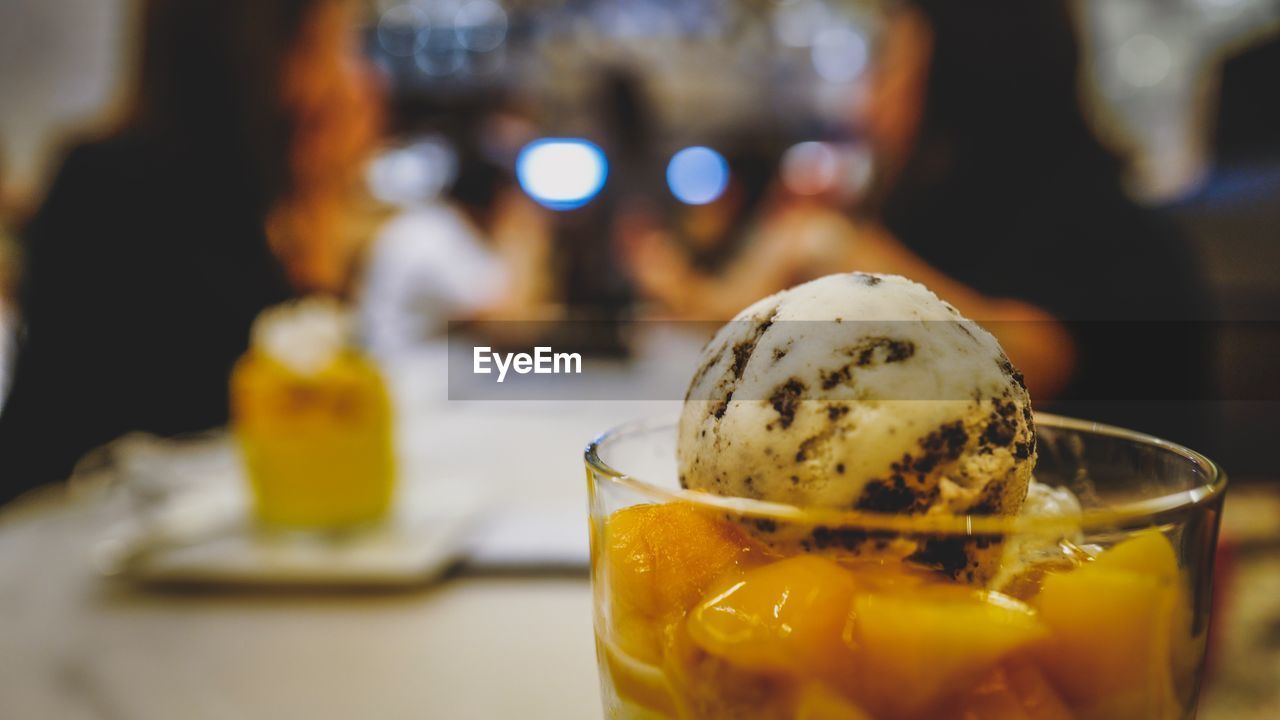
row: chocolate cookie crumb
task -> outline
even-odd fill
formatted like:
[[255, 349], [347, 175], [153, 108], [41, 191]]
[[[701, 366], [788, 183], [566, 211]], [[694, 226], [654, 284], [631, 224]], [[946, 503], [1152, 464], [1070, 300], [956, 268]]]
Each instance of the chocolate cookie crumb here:
[[907, 340], [900, 340], [884, 337], [875, 337], [866, 339], [854, 346], [845, 350], [846, 354], [853, 358], [856, 365], [862, 367], [875, 363], [895, 363], [908, 359], [914, 355], [916, 348], [914, 342]]
[[928, 458], [933, 458], [933, 462], [927, 466], [926, 472], [940, 461], [951, 461], [959, 457], [969, 438], [961, 420], [944, 424], [920, 441], [920, 445]]
[[926, 540], [918, 551], [906, 558], [911, 561], [940, 571], [953, 579], [959, 577], [962, 571], [968, 567], [970, 561], [966, 549], [966, 543], [963, 539], [955, 538], [940, 539], [937, 538]]
[[883, 530], [866, 530], [854, 527], [830, 528], [826, 526], [816, 526], [810, 536], [813, 546], [820, 550], [830, 547], [839, 547], [853, 552], [869, 541], [883, 542], [893, 537], [894, 532]]
[[767, 518], [757, 518], [752, 521], [756, 528], [762, 532], [769, 533], [774, 533], [777, 529], [777, 523], [773, 519]]
[[735, 344], [733, 348], [734, 358], [731, 373], [734, 380], [740, 380], [746, 365], [753, 353], [761, 337], [772, 325], [777, 314], [777, 308], [774, 308], [766, 319], [753, 329], [750, 336]]
[[997, 361], [997, 365], [1006, 376], [1011, 378], [1018, 386], [1024, 390], [1026, 389], [1025, 380], [1023, 374], [1014, 367], [1007, 357], [1002, 357]]
[[983, 443], [1004, 448], [1012, 443], [1016, 435], [1017, 429], [1015, 424], [1007, 419], [993, 414], [982, 436]]
[[911, 508], [916, 502], [916, 494], [906, 486], [904, 482], [899, 478], [895, 481], [875, 480], [868, 482], [864, 488], [862, 495], [855, 504], [855, 509], [877, 512], [896, 513], [903, 512]]
[[805, 385], [797, 379], [793, 377], [775, 390], [770, 399], [771, 406], [779, 415], [779, 421], [783, 429], [788, 428], [794, 421], [799, 402], [806, 389]]

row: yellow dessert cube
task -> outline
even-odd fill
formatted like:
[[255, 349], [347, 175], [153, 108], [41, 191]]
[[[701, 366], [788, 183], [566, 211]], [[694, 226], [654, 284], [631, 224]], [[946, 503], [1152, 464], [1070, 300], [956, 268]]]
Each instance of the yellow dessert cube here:
[[625, 651], [646, 662], [656, 662], [660, 655], [660, 637], [666, 624], [676, 620], [695, 604], [718, 578], [745, 563], [752, 553], [751, 544], [734, 525], [711, 517], [703, 511], [685, 503], [637, 505], [614, 512], [605, 526], [605, 555], [610, 621], [614, 634]]
[[851, 606], [855, 585], [852, 575], [833, 561], [814, 555], [802, 555], [778, 561], [749, 571], [718, 586], [689, 615], [688, 626], [691, 636], [700, 647], [745, 669], [791, 673], [802, 676], [847, 681], [854, 671], [852, 651], [844, 640], [849, 631]]
[[237, 363], [231, 380], [232, 418], [255, 499], [258, 518], [271, 525], [313, 529], [338, 529], [382, 519], [391, 505], [394, 471], [391, 405], [382, 377], [372, 363], [353, 352], [344, 352], [316, 374], [301, 375], [267, 354], [252, 350]]
[[1174, 689], [1172, 674], [1174, 636], [1189, 634], [1189, 611], [1182, 595], [1176, 558], [1168, 541], [1154, 531], [1138, 535], [1101, 554], [1097, 560], [1071, 572], [1048, 575], [1035, 602], [1045, 623], [1051, 628], [1052, 636], [1036, 648], [1036, 655], [1054, 685], [1074, 705], [1082, 708], [1082, 717], [1104, 720], [1124, 720], [1141, 717], [1156, 720], [1178, 717], [1181, 711]]
[[1045, 637], [1046, 629], [1027, 605], [1006, 596], [956, 585], [938, 584], [919, 587], [907, 593], [871, 593], [854, 596], [855, 629], [852, 638], [859, 669], [851, 689], [862, 706], [880, 718], [920, 718], [941, 699], [972, 685], [1012, 653]]

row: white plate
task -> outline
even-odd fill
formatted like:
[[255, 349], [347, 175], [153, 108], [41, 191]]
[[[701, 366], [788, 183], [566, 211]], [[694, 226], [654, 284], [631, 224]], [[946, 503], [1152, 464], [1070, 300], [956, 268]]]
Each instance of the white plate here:
[[[131, 447], [127, 451], [136, 464], [143, 459], [146, 471], [124, 481], [136, 490], [141, 476], [146, 484], [145, 500], [127, 519], [115, 525], [92, 549], [94, 563], [102, 574], [153, 584], [300, 586], [397, 586], [422, 584], [431, 581], [465, 555], [472, 529], [488, 505], [486, 494], [474, 484], [455, 480], [399, 477], [394, 511], [383, 524], [342, 533], [283, 532], [263, 529], [251, 520], [244, 476], [226, 439], [216, 438], [210, 441], [164, 447], [161, 454], [156, 449], [163, 441], [145, 440], [147, 455]], [[163, 492], [151, 491], [159, 485], [168, 488]]]
[[402, 502], [394, 516], [382, 525], [338, 535], [320, 535], [263, 530], [242, 519], [195, 539], [159, 543], [138, 549], [122, 567], [124, 576], [148, 583], [187, 584], [362, 586], [414, 585], [429, 582], [458, 560], [465, 550], [465, 535], [481, 507], [480, 503], [458, 504], [458, 498], [427, 497], [415, 502]]

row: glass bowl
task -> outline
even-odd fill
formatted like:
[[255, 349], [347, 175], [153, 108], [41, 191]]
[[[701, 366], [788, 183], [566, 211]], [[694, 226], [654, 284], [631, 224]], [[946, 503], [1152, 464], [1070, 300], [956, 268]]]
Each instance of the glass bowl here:
[[[595, 632], [606, 715], [611, 718], [785, 718], [871, 720], [1174, 720], [1194, 717], [1205, 649], [1213, 557], [1227, 477], [1214, 463], [1197, 452], [1150, 436], [1089, 422], [1040, 414], [1036, 417], [1039, 453], [1035, 476], [1042, 512], [1011, 516], [896, 515], [858, 511], [821, 510], [680, 489], [676, 467], [674, 419], [640, 421], [606, 432], [587, 447]], [[985, 571], [962, 577], [953, 570], [967, 561]]]

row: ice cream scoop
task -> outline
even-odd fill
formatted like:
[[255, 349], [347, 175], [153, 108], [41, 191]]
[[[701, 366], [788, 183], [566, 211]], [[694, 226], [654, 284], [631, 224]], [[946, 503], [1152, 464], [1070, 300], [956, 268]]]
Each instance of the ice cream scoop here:
[[[720, 495], [760, 499], [803, 507], [902, 514], [1016, 514], [1023, 504], [1037, 454], [1030, 399], [1025, 384], [993, 336], [922, 285], [899, 276], [855, 273], [827, 276], [772, 295], [748, 307], [716, 334], [703, 352], [700, 366], [690, 386], [680, 421], [677, 452], [682, 486]], [[856, 556], [893, 551], [971, 582], [987, 577], [996, 547], [932, 547], [928, 542], [887, 545], [862, 533], [819, 527], [801, 534], [772, 522], [749, 527], [765, 545]]]

